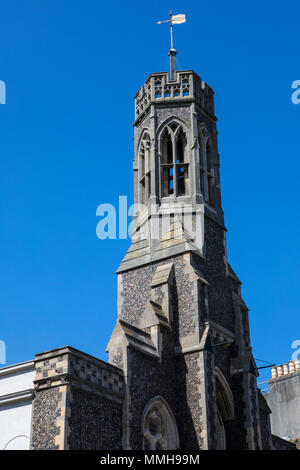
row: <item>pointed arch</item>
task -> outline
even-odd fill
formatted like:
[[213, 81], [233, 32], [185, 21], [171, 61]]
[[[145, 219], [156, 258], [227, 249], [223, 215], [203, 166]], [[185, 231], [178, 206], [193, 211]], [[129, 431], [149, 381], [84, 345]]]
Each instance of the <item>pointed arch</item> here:
[[150, 133], [150, 128], [148, 127], [143, 127], [142, 131], [138, 140], [138, 143], [137, 148], [139, 149], [140, 146], [143, 139], [144, 139], [146, 133], [147, 134], [150, 136], [151, 132]]
[[142, 133], [138, 148], [138, 170], [139, 190], [138, 203], [141, 205], [145, 205], [150, 197], [151, 195], [151, 141], [150, 134], [148, 129], [144, 129]]
[[173, 150], [172, 137], [172, 133], [168, 126], [166, 126], [162, 134], [162, 162], [165, 164], [172, 164], [173, 162]]
[[215, 366], [214, 373], [216, 394], [215, 398], [216, 402], [216, 409], [217, 413], [216, 418], [216, 426], [217, 450], [226, 450], [226, 423], [227, 421], [235, 419], [233, 395], [229, 385], [226, 379], [219, 368]]
[[161, 135], [161, 134], [166, 126], [172, 127], [172, 124], [181, 125], [185, 132], [188, 134], [189, 127], [186, 121], [180, 117], [176, 116], [170, 116], [170, 117], [163, 121], [158, 127], [156, 135], [157, 135], [158, 141], [160, 141]]
[[219, 368], [215, 366], [214, 373], [216, 385], [216, 400], [218, 409], [224, 421], [231, 420], [235, 419], [234, 406], [234, 401], [232, 392], [228, 383], [226, 379]]
[[198, 143], [199, 155], [200, 181], [201, 191], [204, 197], [204, 200], [210, 204], [210, 205], [214, 205], [214, 197], [215, 178], [213, 160], [214, 149], [213, 148], [213, 142], [209, 132], [204, 124], [201, 124], [198, 129]]
[[143, 450], [175, 450], [179, 449], [179, 435], [175, 419], [171, 409], [165, 399], [161, 396], [157, 396], [149, 400], [144, 409], [142, 417], [141, 430], [143, 438]]
[[161, 197], [176, 196], [181, 196], [189, 193], [189, 177], [188, 173], [189, 167], [189, 156], [188, 133], [186, 124], [180, 119], [176, 117], [170, 117], [159, 127], [158, 134], [158, 149], [160, 158], [161, 192], [160, 190]]

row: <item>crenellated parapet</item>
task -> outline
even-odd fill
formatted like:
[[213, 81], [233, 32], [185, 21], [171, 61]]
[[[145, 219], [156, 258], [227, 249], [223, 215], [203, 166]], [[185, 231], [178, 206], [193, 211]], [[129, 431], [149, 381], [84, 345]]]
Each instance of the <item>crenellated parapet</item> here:
[[177, 104], [184, 101], [196, 101], [202, 110], [212, 117], [214, 117], [214, 92], [194, 71], [176, 71], [176, 80], [170, 80], [168, 72], [156, 73], [151, 74], [144, 84], [139, 90], [135, 97], [135, 120], [137, 121], [145, 115], [151, 104], [158, 104], [162, 102], [176, 102]]

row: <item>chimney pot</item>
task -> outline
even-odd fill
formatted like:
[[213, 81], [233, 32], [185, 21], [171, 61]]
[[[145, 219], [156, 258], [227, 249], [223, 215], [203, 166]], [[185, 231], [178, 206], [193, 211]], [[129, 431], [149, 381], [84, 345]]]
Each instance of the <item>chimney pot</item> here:
[[294, 373], [295, 371], [295, 365], [294, 361], [289, 361], [289, 371], [290, 373]]
[[278, 376], [282, 376], [283, 374], [282, 366], [277, 366], [277, 372]]
[[289, 373], [289, 368], [288, 364], [284, 364], [283, 369], [284, 375], [288, 375]]

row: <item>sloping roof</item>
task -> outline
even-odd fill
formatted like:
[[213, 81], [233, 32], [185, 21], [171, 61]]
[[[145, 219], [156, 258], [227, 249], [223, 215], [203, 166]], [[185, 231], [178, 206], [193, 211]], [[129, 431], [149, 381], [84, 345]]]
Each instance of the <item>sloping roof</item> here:
[[[161, 260], [185, 252], [192, 251], [200, 254], [199, 250], [187, 230], [178, 216], [174, 215], [161, 238], [157, 240], [152, 240], [151, 236], [145, 237], [146, 229], [136, 233], [132, 239], [132, 243], [125, 256], [117, 272], [121, 272], [141, 265], [150, 263], [153, 261]], [[150, 223], [147, 220], [145, 224]]]
[[259, 409], [270, 414], [272, 412], [269, 406], [268, 405], [266, 400], [261, 392], [261, 391], [258, 387], [258, 397]]

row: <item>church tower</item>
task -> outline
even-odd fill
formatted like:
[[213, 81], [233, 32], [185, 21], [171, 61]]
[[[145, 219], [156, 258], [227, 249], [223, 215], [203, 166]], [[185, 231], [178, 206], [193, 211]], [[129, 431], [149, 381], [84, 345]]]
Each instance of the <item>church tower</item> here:
[[241, 296], [241, 283], [228, 262], [226, 248], [226, 231], [221, 203], [218, 144], [213, 90], [192, 70], [175, 71], [176, 51], [170, 49], [171, 72], [152, 73], [135, 96], [134, 147], [134, 160], [133, 164], [135, 208], [133, 219], [132, 243], [118, 270], [118, 319], [107, 349], [110, 363], [124, 370], [126, 386], [125, 402], [123, 408], [123, 433], [122, 444], [124, 449], [255, 449], [268, 448], [270, 438], [264, 438], [260, 423], [259, 398], [256, 386], [256, 369], [250, 343], [248, 310]]

